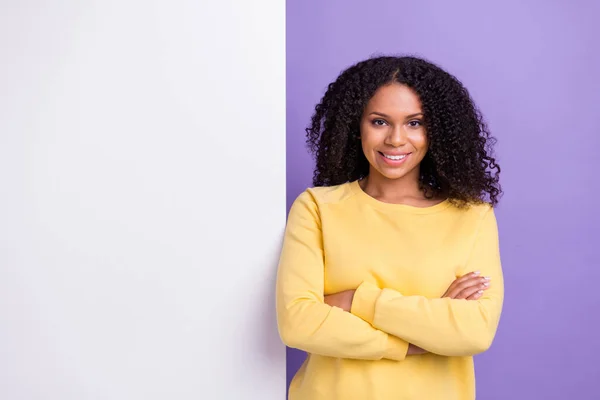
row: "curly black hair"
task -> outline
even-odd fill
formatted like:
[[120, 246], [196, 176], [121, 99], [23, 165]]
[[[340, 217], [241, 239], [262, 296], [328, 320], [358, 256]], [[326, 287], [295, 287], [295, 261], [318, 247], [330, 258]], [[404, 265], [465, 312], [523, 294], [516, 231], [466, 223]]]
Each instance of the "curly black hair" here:
[[363, 152], [360, 140], [360, 123], [363, 112], [368, 102], [379, 88], [390, 83], [399, 83], [411, 88], [418, 96], [422, 104], [423, 118], [429, 142], [429, 148], [420, 165], [420, 186], [427, 198], [445, 197], [458, 206], [486, 202], [496, 205], [502, 193], [499, 183], [500, 168], [493, 156], [493, 149], [496, 139], [490, 135], [486, 123], [467, 90], [458, 79], [434, 64], [421, 58], [410, 56], [395, 57], [389, 56], [380, 56], [361, 61], [345, 70], [330, 84], [312, 116], [310, 125], [306, 130], [308, 147], [316, 162], [313, 178], [313, 186], [334, 186], [366, 177], [369, 171], [369, 164]]

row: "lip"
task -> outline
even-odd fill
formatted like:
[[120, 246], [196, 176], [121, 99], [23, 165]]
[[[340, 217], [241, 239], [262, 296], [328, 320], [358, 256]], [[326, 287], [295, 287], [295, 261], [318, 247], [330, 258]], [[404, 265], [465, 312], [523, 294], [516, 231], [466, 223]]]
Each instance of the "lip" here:
[[403, 159], [399, 160], [392, 160], [385, 157], [382, 152], [378, 152], [378, 156], [388, 165], [393, 166], [399, 166], [406, 162], [412, 153], [401, 153], [393, 154], [387, 153], [385, 154], [393, 156], [402, 155], [406, 155]]

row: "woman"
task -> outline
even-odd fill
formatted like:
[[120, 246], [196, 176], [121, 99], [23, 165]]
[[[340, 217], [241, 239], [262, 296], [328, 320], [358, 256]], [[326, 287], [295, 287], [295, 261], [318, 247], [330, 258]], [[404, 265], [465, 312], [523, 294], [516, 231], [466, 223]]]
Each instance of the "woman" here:
[[316, 158], [313, 187], [300, 194], [290, 209], [277, 278], [277, 309], [280, 334], [286, 345], [306, 351], [309, 355], [290, 385], [290, 400], [352, 399], [371, 400], [387, 399], [458, 400], [475, 398], [474, 355], [486, 351], [493, 341], [500, 317], [504, 295], [495, 210], [501, 191], [497, 178], [500, 170], [491, 152], [493, 140], [466, 89], [456, 78], [427, 61], [412, 57], [379, 57], [366, 60], [347, 69], [329, 87], [316, 109], [307, 132], [309, 145]]

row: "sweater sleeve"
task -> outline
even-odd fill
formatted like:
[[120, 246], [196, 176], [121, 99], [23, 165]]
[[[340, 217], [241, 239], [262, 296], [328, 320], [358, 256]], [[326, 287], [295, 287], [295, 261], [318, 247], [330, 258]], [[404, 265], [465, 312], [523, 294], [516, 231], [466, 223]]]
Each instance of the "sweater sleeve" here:
[[386, 358], [399, 361], [405, 359], [408, 348], [408, 343], [373, 327], [367, 322], [339, 308], [330, 306], [324, 303], [324, 253], [320, 218], [318, 206], [309, 191], [304, 191], [293, 204], [288, 217], [278, 269], [276, 288], [276, 300], [278, 327], [281, 338], [286, 345], [310, 353], [339, 358], [347, 358], [371, 360]]
[[404, 296], [398, 292], [387, 288], [382, 289], [371, 283], [365, 282], [359, 286], [354, 297], [351, 312], [385, 332], [399, 337], [430, 352], [445, 356], [471, 356], [485, 351], [491, 346], [499, 323], [504, 297], [504, 285], [500, 257], [497, 224], [493, 208], [489, 207], [481, 221], [469, 259], [465, 266], [465, 273], [479, 270], [482, 276], [490, 276], [491, 284], [479, 300], [451, 299], [447, 298], [431, 299], [420, 296]]

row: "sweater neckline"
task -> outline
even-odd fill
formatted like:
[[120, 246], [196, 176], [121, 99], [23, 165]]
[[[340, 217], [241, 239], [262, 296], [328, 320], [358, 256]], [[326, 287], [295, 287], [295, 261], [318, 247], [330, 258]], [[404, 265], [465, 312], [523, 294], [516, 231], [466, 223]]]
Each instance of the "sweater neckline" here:
[[447, 209], [451, 204], [449, 200], [447, 199], [437, 204], [431, 206], [421, 207], [404, 204], [389, 203], [381, 201], [369, 195], [360, 187], [359, 180], [350, 182], [350, 188], [357, 197], [361, 201], [381, 210], [388, 211], [398, 212], [398, 211], [411, 213], [414, 214], [429, 214], [438, 212]]

